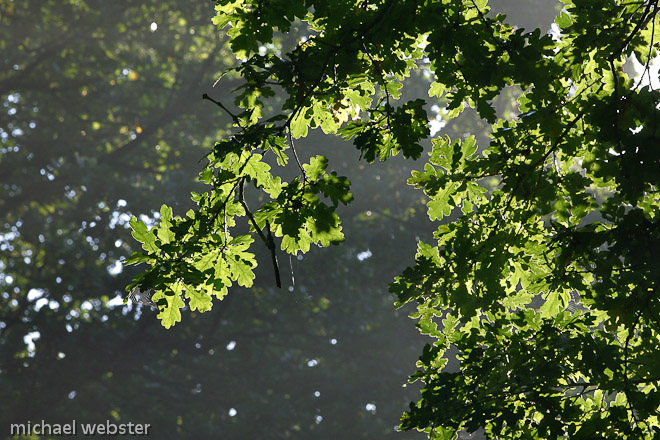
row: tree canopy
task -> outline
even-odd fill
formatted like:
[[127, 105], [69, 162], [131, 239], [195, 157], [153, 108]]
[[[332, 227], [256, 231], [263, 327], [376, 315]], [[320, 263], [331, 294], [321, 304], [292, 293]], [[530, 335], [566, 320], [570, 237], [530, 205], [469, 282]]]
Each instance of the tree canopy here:
[[[235, 132], [215, 144], [200, 178], [209, 188], [192, 196], [197, 206], [180, 218], [163, 205], [159, 224], [151, 229], [133, 218], [133, 235], [144, 247], [128, 261], [150, 265], [128, 288], [153, 289], [162, 324], [169, 328], [180, 320], [182, 307], [206, 312], [235, 285], [250, 287], [254, 284], [255, 246], [268, 250], [261, 263], [271, 266], [280, 285], [278, 257], [340, 242], [344, 237], [337, 211], [352, 200], [349, 179], [336, 173], [323, 155], [301, 161], [294, 142], [316, 129], [351, 140], [366, 163], [398, 156], [421, 161], [407, 182], [425, 194], [428, 218], [436, 224], [433, 240], [419, 243], [415, 262], [389, 285], [400, 306], [414, 301], [419, 330], [434, 339], [425, 349], [410, 380], [424, 383], [420, 398], [402, 417], [401, 428], [422, 430], [432, 438], [455, 438], [457, 432], [483, 429], [489, 438], [653, 438], [659, 433], [658, 278], [659, 206], [658, 95], [645, 80], [658, 43], [658, 1], [565, 0], [551, 33], [509, 26], [504, 15], [491, 15], [486, 0], [394, 1], [218, 0], [214, 24], [227, 31], [238, 64], [231, 70], [242, 78], [231, 103], [205, 96], [233, 119]], [[489, 125], [488, 141], [480, 144], [472, 137], [433, 136], [426, 152], [422, 141], [430, 137], [427, 99], [398, 100], [414, 75], [427, 78], [428, 95], [451, 120], [470, 107]], [[493, 103], [508, 92], [515, 97], [515, 112], [499, 115]], [[646, 68], [640, 77], [630, 77], [623, 65], [633, 57]], [[458, 371], [447, 371], [450, 346], [457, 349]], [[277, 39], [294, 28], [303, 36], [293, 41]], [[298, 170], [293, 178], [284, 179], [279, 167]]]

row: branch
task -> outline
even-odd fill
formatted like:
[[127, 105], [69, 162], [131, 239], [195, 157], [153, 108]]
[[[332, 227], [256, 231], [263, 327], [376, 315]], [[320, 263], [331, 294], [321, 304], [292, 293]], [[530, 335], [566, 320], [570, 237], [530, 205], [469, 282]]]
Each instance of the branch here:
[[277, 287], [281, 289], [281, 282], [279, 270], [279, 266], [278, 262], [273, 238], [268, 220], [266, 221], [267, 241], [267, 247], [269, 248], [274, 269]]
[[237, 115], [228, 110], [221, 102], [217, 101], [210, 97], [209, 96], [209, 95], [205, 93], [202, 95], [202, 99], [208, 100], [212, 102], [218, 106], [228, 114], [237, 125], [241, 126], [240, 121], [240, 120]]
[[[653, 19], [655, 15], [658, 6], [657, 1], [651, 1], [647, 4], [642, 16], [631, 33], [627, 37], [619, 47], [619, 48], [612, 53], [608, 59], [608, 61], [611, 61], [618, 57], [623, 52], [642, 26], [648, 24], [649, 19]], [[653, 7], [653, 11], [651, 13], [651, 7]]]
[[270, 252], [274, 268], [276, 282], [277, 288], [282, 288], [281, 283], [278, 260], [277, 259], [274, 242], [268, 221], [266, 223], [267, 237], [257, 223], [253, 215], [248, 207], [244, 197], [244, 185], [245, 179], [242, 179], [239, 184], [239, 198], [240, 202], [244, 208], [249, 219], [260, 238], [264, 243]]

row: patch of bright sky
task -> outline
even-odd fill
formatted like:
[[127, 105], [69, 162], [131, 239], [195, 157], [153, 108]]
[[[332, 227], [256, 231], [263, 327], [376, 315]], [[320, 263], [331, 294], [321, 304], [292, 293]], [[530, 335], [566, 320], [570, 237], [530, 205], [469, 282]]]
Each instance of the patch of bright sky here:
[[631, 58], [635, 72], [634, 78], [640, 83], [640, 86], [650, 86], [654, 90], [660, 89], [660, 57], [657, 57], [650, 62], [648, 71], [645, 71], [645, 66], [641, 64], [634, 55]]
[[[27, 295], [27, 296], [28, 301], [34, 301], [40, 298], [44, 295], [44, 291], [40, 289], [38, 289], [32, 288], [34, 289], [30, 289]], [[9, 278], [11, 277], [6, 277]]]
[[115, 261], [113, 264], [108, 266], [107, 270], [109, 274], [115, 276], [119, 274], [123, 271], [123, 265], [121, 261]]
[[121, 213], [117, 211], [113, 211], [110, 218], [109, 225], [110, 228], [113, 229], [118, 225], [128, 228], [129, 223], [131, 216], [127, 213]]
[[40, 338], [40, 333], [38, 332], [31, 332], [27, 334], [23, 337], [24, 342], [27, 346], [28, 356], [33, 357], [35, 353], [35, 345], [34, 341]]
[[108, 307], [112, 307], [123, 306], [124, 304], [124, 298], [120, 295], [116, 295], [116, 296], [107, 302], [106, 304]]
[[60, 302], [44, 297], [45, 293], [42, 289], [36, 289], [32, 288], [27, 294], [28, 301], [35, 301], [34, 308], [37, 312], [42, 308], [47, 305], [52, 310], [57, 310], [60, 306]]
[[154, 212], [152, 217], [150, 217], [145, 214], [140, 214], [140, 215], [139, 219], [149, 228], [156, 226], [157, 222], [160, 218], [160, 213], [158, 212]]
[[548, 33], [554, 41], [558, 41], [560, 39], [561, 33], [559, 26], [555, 23], [553, 22], [550, 27]]
[[80, 306], [80, 309], [86, 311], [90, 311], [93, 309], [93, 305], [88, 301], [83, 301]]
[[432, 105], [431, 108], [432, 112], [436, 114], [435, 118], [429, 120], [429, 126], [431, 138], [442, 129], [446, 125], [446, 121], [443, 120], [441, 116], [441, 111], [447, 112], [443, 109], [442, 109], [437, 105]]
[[373, 255], [371, 251], [368, 249], [365, 251], [361, 252], [357, 254], [357, 258], [359, 261], [363, 261], [369, 258]]
[[267, 43], [269, 44], [259, 46], [258, 50], [260, 55], [263, 56], [267, 54], [268, 53], [278, 53], [278, 51], [275, 45], [271, 43]]

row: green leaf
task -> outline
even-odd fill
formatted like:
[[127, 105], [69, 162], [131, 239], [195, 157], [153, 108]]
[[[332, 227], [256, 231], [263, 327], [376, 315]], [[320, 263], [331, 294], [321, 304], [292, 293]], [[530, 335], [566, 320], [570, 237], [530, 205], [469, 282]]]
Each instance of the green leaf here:
[[193, 286], [185, 286], [185, 296], [189, 299], [189, 303], [191, 311], [197, 310], [201, 313], [211, 310], [212, 306], [212, 300], [211, 296], [213, 293], [213, 286], [208, 286], [206, 292], [198, 290]]
[[282, 188], [278, 181], [274, 179], [270, 172], [271, 167], [266, 163], [262, 161], [262, 156], [259, 154], [253, 154], [247, 162], [244, 168], [244, 173], [255, 181], [256, 185], [262, 188], [272, 197], [277, 197]]
[[572, 20], [570, 16], [570, 15], [565, 12], [561, 12], [557, 17], [555, 20], [555, 22], [559, 27], [563, 29], [567, 28], [572, 25]]
[[308, 133], [309, 120], [306, 116], [306, 109], [304, 108], [299, 111], [293, 119], [292, 119], [290, 124], [291, 134], [294, 138], [306, 137]]
[[223, 1], [222, 3], [218, 3], [215, 7], [216, 15], [212, 19], [212, 23], [216, 25], [220, 29], [224, 28], [230, 21], [236, 9], [238, 9], [243, 2], [239, 0], [234, 1]]
[[181, 291], [182, 287], [179, 283], [175, 283], [167, 293], [161, 290], [157, 291], [152, 297], [152, 301], [158, 303], [160, 312], [158, 313], [157, 318], [161, 320], [162, 326], [168, 329], [177, 323], [181, 321], [181, 316], [180, 309], [186, 306], [181, 296]]
[[391, 82], [387, 82], [386, 84], [386, 88], [390, 95], [393, 99], [399, 99], [401, 95], [401, 89], [403, 85], [402, 83], [393, 81]]
[[433, 200], [432, 200], [427, 203], [428, 215], [431, 220], [441, 220], [445, 217], [450, 215], [455, 205], [453, 201], [453, 197], [456, 188], [454, 184], [449, 184], [435, 195]]
[[432, 82], [428, 93], [430, 97], [434, 97], [441, 98], [443, 95], [446, 89], [444, 85], [440, 83], [436, 82]]
[[543, 295], [545, 301], [539, 310], [543, 317], [552, 317], [557, 316], [557, 314], [567, 306], [570, 298], [569, 294], [565, 292], [555, 291], [551, 291]]
[[309, 235], [305, 234], [301, 234], [297, 237], [286, 235], [282, 238], [281, 243], [281, 249], [286, 252], [292, 255], [296, 255], [300, 251], [304, 253], [308, 252], [313, 241]]
[[225, 259], [231, 279], [235, 281], [240, 285], [244, 287], [252, 287], [255, 276], [254, 269], [257, 265], [254, 254], [246, 252], [253, 240], [250, 236], [244, 236], [235, 242], [232, 242], [228, 248], [228, 253]]
[[487, 6], [488, 0], [474, 0], [474, 3], [477, 8], [482, 12], [484, 12], [484, 8]]
[[370, 90], [364, 90], [370, 88], [372, 91], [374, 86], [369, 83], [363, 83], [361, 89], [347, 89], [343, 90], [344, 95], [345, 97], [353, 108], [359, 107], [360, 109], [365, 110], [370, 107], [372, 102], [372, 98]]
[[253, 271], [254, 267], [253, 264], [254, 260], [248, 260], [240, 258], [237, 254], [232, 257], [227, 258], [227, 260], [232, 280], [236, 281], [240, 285], [244, 287], [252, 287], [255, 276]]
[[318, 155], [311, 158], [309, 164], [302, 165], [304, 169], [306, 175], [308, 179], [314, 181], [318, 179], [323, 175], [328, 164], [328, 159], [323, 156]]
[[199, 271], [204, 272], [209, 269], [214, 267], [219, 255], [220, 249], [214, 249], [206, 253], [200, 258], [194, 262], [194, 265]]
[[339, 125], [337, 121], [335, 121], [335, 116], [327, 109], [327, 105], [320, 101], [316, 101], [312, 107], [312, 120], [314, 124], [321, 127], [321, 128], [325, 134], [333, 134], [337, 132]]
[[455, 315], [449, 314], [443, 321], [443, 332], [449, 341], [453, 342], [457, 341], [460, 337], [460, 333], [457, 328], [459, 324], [459, 320]]
[[175, 238], [175, 234], [171, 231], [172, 209], [166, 205], [162, 205], [160, 211], [160, 223], [157, 231], [158, 237], [161, 241], [161, 242], [166, 244], [172, 242]]
[[133, 252], [131, 256], [126, 259], [122, 261], [122, 264], [127, 265], [136, 265], [140, 263], [147, 262], [151, 262], [155, 260], [151, 257], [140, 252]]
[[156, 238], [152, 232], [148, 230], [145, 224], [141, 221], [137, 220], [135, 216], [132, 216], [129, 222], [132, 229], [132, 235], [135, 239], [141, 243], [144, 250], [150, 254], [158, 252], [158, 248], [155, 243]]

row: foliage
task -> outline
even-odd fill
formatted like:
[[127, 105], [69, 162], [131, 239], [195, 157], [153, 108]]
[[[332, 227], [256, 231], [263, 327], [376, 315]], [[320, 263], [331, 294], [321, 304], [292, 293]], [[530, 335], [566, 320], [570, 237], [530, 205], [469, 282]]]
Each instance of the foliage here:
[[[319, 142], [334, 163], [347, 162], [342, 173], [359, 174], [352, 182], [358, 201], [343, 213], [343, 232], [352, 237], [351, 244], [292, 259], [296, 289], [283, 296], [273, 288], [271, 267], [261, 265], [248, 295], [241, 286], [210, 312], [166, 332], [157, 322], [157, 310], [136, 305], [123, 306], [118, 296], [139, 268], [122, 268], [121, 261], [142, 246], [131, 237], [131, 217], [151, 223], [170, 214], [159, 209], [164, 201], [178, 214], [191, 208], [190, 193], [204, 187], [195, 179], [209, 144], [224, 133], [231, 119], [200, 96], [205, 92], [224, 100], [238, 81], [230, 73], [212, 88], [219, 74], [235, 61], [210, 22], [212, 11], [205, 0], [112, 1], [0, 1], [0, 45], [2, 52], [0, 75], [0, 213], [0, 437], [7, 436], [10, 422], [84, 422], [151, 423], [150, 433], [158, 439], [199, 438], [381, 438], [402, 437], [392, 430], [402, 408], [417, 392], [399, 387], [422, 342], [402, 312], [395, 312], [376, 281], [400, 272], [401, 262], [385, 249], [401, 241], [409, 243], [401, 252], [411, 256], [423, 215], [412, 215], [420, 197], [403, 186], [408, 169], [395, 162], [366, 172], [335, 143]], [[282, 258], [282, 283], [288, 288], [291, 277], [288, 258]], [[374, 255], [361, 262], [356, 256], [369, 248]], [[254, 254], [271, 261], [265, 247]], [[163, 228], [158, 240], [168, 240], [168, 231]], [[388, 200], [380, 195], [386, 181]], [[404, 438], [419, 438], [420, 433], [408, 433]], [[324, 267], [321, 276], [313, 267]]]
[[[250, 234], [232, 236], [229, 231], [244, 216], [275, 260], [274, 237], [280, 237], [279, 249], [292, 254], [343, 239], [335, 209], [351, 200], [348, 180], [329, 171], [322, 156], [301, 164], [292, 140], [307, 136], [311, 127], [351, 139], [365, 161], [385, 160], [400, 153], [407, 158], [420, 159], [429, 130], [424, 101], [416, 98], [397, 105], [396, 100], [415, 69], [430, 71], [429, 96], [439, 99], [451, 120], [469, 106], [491, 125], [489, 144], [478, 146], [473, 138], [434, 137], [428, 159], [408, 182], [426, 194], [429, 219], [440, 222], [460, 208], [461, 218], [438, 226], [432, 244], [419, 242], [416, 263], [390, 285], [400, 305], [416, 301], [419, 330], [436, 340], [424, 350], [412, 379], [424, 382], [421, 399], [403, 416], [401, 428], [425, 430], [431, 438], [455, 438], [457, 431], [483, 428], [489, 437], [526, 438], [652, 438], [659, 432], [658, 363], [658, 214], [657, 93], [626, 74], [622, 65], [633, 56], [647, 67], [659, 40], [656, 1], [565, 0], [554, 35], [508, 26], [503, 15], [489, 16], [486, 0], [404, 1], [283, 1], [219, 0], [214, 24], [229, 28], [232, 49], [241, 62], [235, 70], [246, 81], [237, 89], [235, 114], [216, 101], [233, 119], [237, 134], [216, 144], [201, 177], [212, 189], [193, 197], [199, 206], [182, 218], [173, 218], [148, 231], [134, 226], [145, 251], [130, 261], [148, 261], [152, 268], [136, 278], [134, 285], [157, 288], [164, 327], [178, 322], [184, 289], [193, 309], [212, 305], [202, 295], [224, 297], [230, 284], [251, 285], [254, 260], [249, 252]], [[517, 115], [499, 118], [492, 101], [513, 86], [519, 87]], [[275, 31], [286, 32], [304, 22], [307, 36], [280, 50], [271, 49]], [[300, 174], [286, 182], [271, 172], [275, 162], [284, 166], [292, 156]], [[268, 198], [259, 208], [250, 211], [244, 197], [246, 183]], [[457, 348], [458, 372], [446, 370], [449, 346]], [[283, 96], [279, 110], [264, 113], [265, 98]]]

